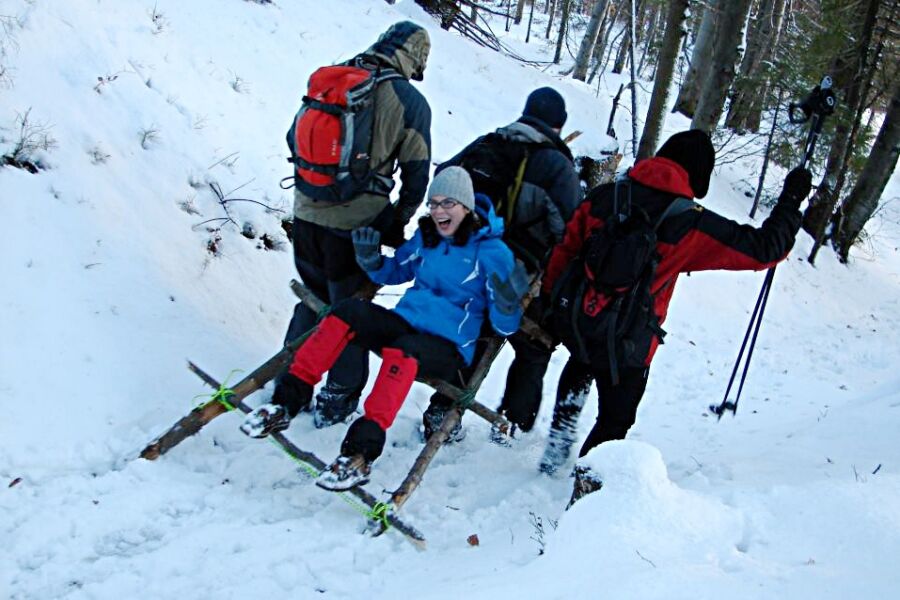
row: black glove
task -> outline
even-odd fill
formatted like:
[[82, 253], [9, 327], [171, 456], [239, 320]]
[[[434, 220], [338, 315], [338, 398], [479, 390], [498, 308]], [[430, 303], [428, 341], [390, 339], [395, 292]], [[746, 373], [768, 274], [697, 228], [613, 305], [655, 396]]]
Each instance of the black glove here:
[[382, 257], [380, 253], [380, 244], [381, 234], [376, 230], [370, 227], [364, 227], [353, 230], [351, 235], [357, 262], [362, 269], [366, 271], [374, 271], [380, 268], [382, 264]]
[[797, 167], [788, 173], [785, 179], [782, 192], [778, 200], [778, 205], [794, 210], [798, 210], [801, 203], [810, 193], [811, 187], [812, 175], [808, 169], [801, 167]]
[[406, 241], [404, 234], [405, 222], [395, 220], [391, 224], [384, 232], [382, 239], [382, 243], [392, 248], [396, 249], [403, 245]]
[[497, 308], [502, 314], [511, 315], [515, 313], [520, 307], [520, 303], [521, 299], [528, 290], [530, 285], [529, 276], [521, 261], [517, 260], [515, 266], [507, 280], [503, 281], [494, 273], [490, 277], [491, 285], [493, 289], [494, 303]]

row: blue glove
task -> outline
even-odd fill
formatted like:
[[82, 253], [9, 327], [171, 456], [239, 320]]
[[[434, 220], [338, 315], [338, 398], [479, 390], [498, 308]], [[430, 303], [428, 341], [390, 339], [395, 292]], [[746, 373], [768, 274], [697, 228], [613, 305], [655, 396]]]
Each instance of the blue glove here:
[[493, 289], [494, 303], [499, 312], [505, 315], [511, 315], [520, 309], [521, 299], [528, 290], [530, 285], [529, 276], [521, 261], [517, 260], [515, 266], [509, 277], [503, 282], [495, 273], [491, 274], [490, 280]]
[[370, 227], [364, 227], [353, 230], [351, 235], [357, 262], [362, 269], [366, 271], [377, 271], [382, 265], [383, 258], [380, 253], [380, 244], [381, 234], [376, 230]]

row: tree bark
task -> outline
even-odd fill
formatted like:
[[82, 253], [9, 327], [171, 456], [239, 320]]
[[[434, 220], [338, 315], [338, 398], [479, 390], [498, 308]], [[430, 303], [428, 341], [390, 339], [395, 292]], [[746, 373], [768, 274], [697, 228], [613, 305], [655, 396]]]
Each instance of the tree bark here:
[[666, 18], [665, 31], [659, 54], [656, 76], [645, 123], [637, 154], [637, 160], [649, 157], [655, 152], [663, 122], [666, 105], [669, 95], [669, 90], [681, 40], [684, 34], [683, 26], [686, 16], [689, 0], [670, 0]]
[[688, 117], [693, 117], [695, 112], [705, 78], [708, 73], [714, 47], [719, 13], [718, 4], [720, 0], [709, 0], [702, 17], [697, 37], [695, 41], [687, 74], [682, 84], [673, 109]]
[[853, 189], [844, 204], [842, 226], [838, 231], [836, 240], [838, 252], [842, 262], [847, 262], [851, 248], [858, 238], [867, 222], [877, 209], [880, 198], [897, 164], [900, 153], [900, 84], [895, 81], [893, 97], [868, 159]]
[[747, 37], [747, 50], [741, 62], [739, 75], [735, 83], [725, 125], [740, 133], [748, 130], [758, 132], [761, 110], [765, 103], [764, 99], [768, 92], [769, 72], [768, 62], [773, 55], [778, 43], [785, 4], [785, 0], [762, 0], [759, 10], [755, 18], [751, 20], [750, 30]]
[[571, 0], [562, 0], [561, 17], [554, 59], [554, 64], [559, 64], [561, 59], [561, 53], [566, 34], [570, 11]]
[[633, 157], [637, 157], [637, 146], [638, 142], [637, 135], [637, 95], [636, 72], [636, 65], [634, 55], [634, 50], [637, 45], [636, 34], [636, 13], [635, 0], [631, 0], [631, 8], [629, 18], [629, 28], [630, 48], [629, 52], [630, 70], [631, 124], [632, 122], [632, 133], [631, 140]]
[[615, 22], [620, 4], [618, 3], [611, 3], [601, 23], [600, 30], [597, 41], [594, 47], [591, 60], [592, 65], [588, 83], [592, 83], [594, 78], [599, 70], [601, 65], [612, 27]]
[[551, 33], [553, 21], [555, 14], [557, 4], [557, 0], [552, 0], [550, 5], [548, 21], [547, 28], [545, 34], [545, 39], [549, 39]]
[[609, 4], [608, 0], [596, 0], [591, 13], [591, 17], [588, 24], [578, 52], [573, 73], [573, 78], [581, 81], [585, 81], [587, 77], [587, 73], [591, 57], [599, 36], [601, 23], [605, 17]]
[[521, 23], [523, 17], [526, 0], [518, 0], [514, 22], [517, 25]]
[[823, 176], [804, 215], [803, 227], [814, 239], [814, 245], [808, 260], [814, 263], [815, 256], [824, 239], [826, 230], [838, 201], [843, 184], [847, 152], [850, 145], [850, 133], [853, 126], [852, 117], [860, 100], [860, 94], [863, 87], [869, 49], [879, 6], [879, 0], [866, 0], [865, 10], [846, 47], [835, 59], [832, 78], [835, 90], [843, 100], [835, 119], [835, 129]]
[[740, 56], [743, 30], [751, 0], [733, 0], [722, 5], [720, 24], [720, 30], [717, 36], [708, 75], [702, 89], [691, 125], [691, 129], [699, 129], [710, 133], [715, 129], [722, 111], [730, 87], [735, 75], [735, 65]]
[[662, 18], [660, 7], [654, 4], [645, 16], [646, 16], [647, 33], [641, 37], [644, 39], [643, 48], [641, 55], [641, 59], [638, 64], [637, 69], [638, 75], [641, 77], [645, 66], [648, 60], [652, 63], [656, 60], [654, 53], [654, 47], [658, 33], [660, 22]]

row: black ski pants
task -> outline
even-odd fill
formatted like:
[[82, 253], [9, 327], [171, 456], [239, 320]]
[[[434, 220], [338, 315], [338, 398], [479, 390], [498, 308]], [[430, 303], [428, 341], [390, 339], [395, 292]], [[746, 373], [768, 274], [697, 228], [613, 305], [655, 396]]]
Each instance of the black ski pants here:
[[[317, 297], [327, 304], [334, 304], [355, 294], [369, 278], [357, 264], [350, 233], [328, 228], [294, 218], [292, 232], [295, 267], [304, 285]], [[358, 394], [366, 384], [368, 373], [367, 351], [356, 345], [349, 345], [328, 374], [325, 388], [337, 395]], [[313, 327], [317, 320], [317, 314], [303, 303], [297, 302], [285, 339], [286, 345]]]
[[506, 386], [498, 411], [506, 416], [509, 421], [516, 424], [522, 431], [530, 431], [533, 427], [542, 401], [543, 382], [553, 351], [520, 331], [509, 337], [509, 342], [515, 353], [514, 357], [507, 374]]
[[[598, 369], [577, 363], [572, 366], [566, 381], [575, 388], [570, 393], [576, 394], [584, 389], [586, 379], [592, 375], [597, 384], [599, 409], [597, 420], [579, 452], [579, 456], [584, 456], [593, 448], [606, 441], [624, 439], [628, 431], [635, 422], [637, 409], [646, 388], [649, 367], [633, 368], [619, 368], [619, 385], [613, 385], [611, 375], [607, 369]], [[568, 391], [560, 389], [556, 397], [568, 397]], [[563, 377], [559, 383], [563, 385]]]
[[[508, 372], [505, 390], [498, 411], [523, 431], [530, 431], [533, 427], [542, 399], [543, 382], [554, 348], [548, 348], [520, 331], [510, 336], [508, 340], [514, 351], [515, 355]], [[476, 365], [480, 362], [486, 345], [482, 339], [496, 334], [488, 330], [489, 326], [487, 323], [477, 346], [472, 365], [462, 371], [463, 380], [468, 382]], [[453, 405], [453, 400], [435, 391], [429, 403], [437, 409], [446, 409]], [[538, 323], [540, 320], [540, 308], [533, 302], [524, 313]]]
[[454, 343], [441, 337], [419, 331], [395, 312], [369, 301], [352, 298], [343, 301], [334, 306], [331, 314], [345, 322], [355, 334], [347, 348], [357, 347], [367, 355], [369, 350], [378, 352], [385, 348], [395, 348], [403, 351], [405, 355], [415, 358], [418, 363], [418, 374], [427, 377], [440, 379], [453, 383], [458, 380], [458, 372], [465, 364]]

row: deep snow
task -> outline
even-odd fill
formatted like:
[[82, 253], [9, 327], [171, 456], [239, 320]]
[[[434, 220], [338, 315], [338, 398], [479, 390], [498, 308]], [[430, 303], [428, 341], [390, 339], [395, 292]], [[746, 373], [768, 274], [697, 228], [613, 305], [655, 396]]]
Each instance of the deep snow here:
[[[554, 356], [537, 429], [506, 450], [487, 443], [488, 426], [468, 415], [468, 439], [441, 452], [402, 514], [428, 537], [429, 550], [419, 554], [394, 533], [374, 540], [358, 534], [363, 520], [338, 498], [318, 490], [272, 445], [244, 438], [228, 414], [157, 462], [131, 460], [142, 446], [190, 409], [207, 390], [183, 365], [187, 356], [221, 379], [236, 367], [247, 372], [277, 351], [294, 302], [286, 283], [295, 274], [278, 215], [247, 201], [227, 205], [239, 227], [222, 227], [218, 257], [206, 251], [212, 235], [200, 222], [225, 216], [208, 185], [290, 212], [291, 197], [277, 183], [287, 172], [283, 137], [312, 69], [364, 50], [391, 22], [408, 17], [429, 27], [433, 48], [422, 90], [432, 105], [435, 161], [449, 157], [471, 138], [515, 119], [531, 88], [557, 86], [569, 103], [567, 130], [582, 129], [575, 153], [609, 147], [603, 132], [619, 76], [605, 74], [596, 89], [512, 61], [441, 30], [411, 2], [283, 0], [269, 7], [241, 0], [148, 1], [76, 0], [3, 0], [0, 14], [19, 17], [8, 58], [14, 86], [0, 90], [1, 152], [13, 143], [15, 115], [25, 113], [48, 127], [59, 147], [41, 157], [50, 168], [37, 175], [0, 168], [0, 213], [2, 217], [0, 315], [0, 595], [13, 598], [330, 597], [518, 597], [531, 598], [894, 597], [900, 590], [895, 558], [900, 554], [900, 454], [895, 437], [900, 421], [900, 347], [897, 343], [900, 209], [889, 200], [871, 225], [876, 234], [846, 267], [823, 251], [814, 269], [804, 261], [811, 243], [804, 233], [778, 274], [739, 414], [717, 423], [705, 407], [720, 400], [763, 274], [698, 273], [682, 278], [667, 320], [669, 335], [652, 368], [649, 388], [629, 440], [607, 445], [592, 455], [606, 486], [564, 513], [572, 482], [564, 476], [548, 480], [537, 471], [564, 351]], [[395, 425], [369, 488], [373, 493], [398, 486], [420, 448], [418, 424], [430, 391], [417, 383]], [[744, 222], [750, 201], [741, 193], [757, 162], [747, 160], [719, 169], [704, 204]], [[290, 438], [328, 460], [335, 454], [346, 426], [318, 431], [305, 416], [289, 429]], [[495, 407], [511, 355], [503, 352], [478, 399]], [[281, 251], [267, 251], [239, 234], [244, 222], [286, 244]], [[585, 435], [597, 410], [594, 392], [579, 425]], [[628, 138], [628, 112], [621, 107], [616, 130]], [[884, 200], [900, 196], [900, 181], [894, 176]], [[670, 115], [667, 132], [688, 126], [686, 120]], [[517, 51], [537, 52], [514, 40]], [[475, 532], [481, 546], [465, 542]]]

